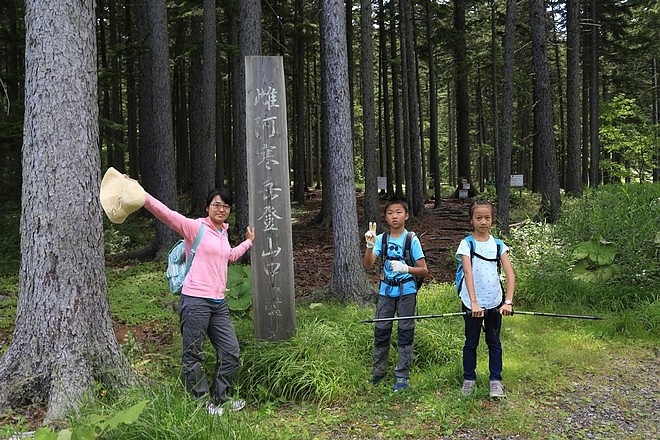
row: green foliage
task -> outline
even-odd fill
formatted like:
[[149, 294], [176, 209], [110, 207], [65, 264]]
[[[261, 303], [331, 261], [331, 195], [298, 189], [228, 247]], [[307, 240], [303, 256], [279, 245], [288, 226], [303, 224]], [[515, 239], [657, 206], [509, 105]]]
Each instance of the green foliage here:
[[607, 310], [634, 309], [644, 302], [654, 300], [653, 296], [660, 288], [660, 265], [659, 261], [660, 245], [657, 241], [658, 231], [657, 220], [660, 216], [660, 184], [631, 184], [627, 185], [609, 185], [593, 190], [587, 189], [582, 197], [574, 199], [569, 198], [564, 201], [562, 220], [555, 225], [528, 223], [511, 231], [512, 256], [518, 277], [517, 290], [523, 298], [534, 304], [569, 304], [601, 307]]
[[225, 296], [229, 309], [233, 311], [245, 311], [249, 310], [252, 304], [252, 286], [251, 269], [249, 265], [231, 264], [228, 267], [227, 282]]
[[636, 179], [643, 182], [649, 180], [654, 166], [659, 142], [656, 133], [657, 129], [649, 119], [647, 112], [642, 110], [634, 99], [620, 95], [603, 104], [600, 119], [600, 138], [604, 150], [617, 159], [608, 159], [609, 155], [601, 159], [600, 167], [610, 175], [623, 179]]
[[572, 271], [574, 278], [584, 281], [598, 283], [606, 282], [613, 278], [614, 274], [618, 267], [613, 264], [618, 250], [610, 243], [601, 240], [593, 240], [579, 243], [572, 253], [572, 257], [575, 263]]
[[34, 440], [91, 440], [103, 437], [110, 431], [116, 428], [121, 424], [125, 424], [129, 425], [135, 422], [140, 416], [149, 402], [145, 400], [138, 403], [124, 410], [122, 410], [110, 416], [95, 414], [91, 414], [81, 421], [76, 421], [74, 428], [67, 428], [62, 430], [57, 433], [48, 427], [40, 428], [34, 433]]
[[173, 303], [177, 298], [170, 294], [164, 275], [165, 269], [164, 262], [148, 262], [117, 268], [107, 268], [106, 273], [108, 281], [108, 292], [110, 299], [111, 313], [116, 322], [128, 325], [143, 325], [154, 322], [163, 322], [171, 324], [175, 322], [175, 315], [173, 315]]

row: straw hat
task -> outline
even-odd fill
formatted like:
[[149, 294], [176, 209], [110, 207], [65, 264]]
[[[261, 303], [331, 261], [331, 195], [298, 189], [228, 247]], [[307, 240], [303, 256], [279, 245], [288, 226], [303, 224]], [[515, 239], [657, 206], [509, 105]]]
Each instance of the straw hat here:
[[146, 194], [144, 190], [138, 182], [121, 173], [111, 166], [106, 172], [102, 180], [100, 188], [100, 202], [110, 221], [118, 224], [123, 223], [127, 216], [141, 208], [145, 202]]

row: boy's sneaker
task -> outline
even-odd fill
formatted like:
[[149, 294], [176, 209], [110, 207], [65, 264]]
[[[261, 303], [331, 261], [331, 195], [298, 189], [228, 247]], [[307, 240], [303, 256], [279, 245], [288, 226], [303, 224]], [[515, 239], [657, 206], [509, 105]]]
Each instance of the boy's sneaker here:
[[382, 375], [373, 374], [371, 381], [372, 385], [376, 386], [382, 380], [384, 376]]
[[404, 390], [408, 388], [408, 378], [402, 377], [396, 377], [395, 383], [392, 390], [396, 392]]
[[476, 382], [475, 380], [464, 380], [461, 390], [464, 395], [470, 395], [473, 393]]
[[223, 403], [222, 406], [228, 410], [234, 412], [242, 410], [246, 405], [246, 401], [242, 399], [233, 399], [235, 400], [230, 400]]
[[206, 406], [207, 412], [209, 415], [216, 416], [222, 416], [224, 413], [224, 408], [217, 406], [211, 402], [207, 402]]
[[489, 393], [491, 398], [500, 398], [505, 397], [503, 386], [501, 382], [501, 381], [496, 380], [492, 380], [491, 382], [490, 380], [490, 391]]

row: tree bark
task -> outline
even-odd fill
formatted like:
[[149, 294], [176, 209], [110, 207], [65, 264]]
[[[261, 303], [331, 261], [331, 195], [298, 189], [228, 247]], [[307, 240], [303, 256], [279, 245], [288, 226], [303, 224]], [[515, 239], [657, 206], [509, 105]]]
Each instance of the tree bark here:
[[425, 9], [426, 29], [428, 37], [427, 40], [429, 89], [429, 173], [432, 177], [434, 194], [434, 209], [440, 208], [442, 204], [441, 183], [441, 176], [439, 158], [438, 121], [437, 86], [434, 53], [435, 47], [430, 37], [433, 33], [433, 29], [431, 7], [431, 0], [425, 0]]
[[215, 187], [216, 118], [216, 23], [215, 0], [204, 0], [203, 5], [202, 33], [203, 37], [201, 77], [201, 99], [190, 104], [200, 106], [200, 127], [192, 126], [193, 130], [201, 133], [200, 143], [192, 147], [192, 184], [191, 211], [199, 216], [205, 216], [205, 204], [208, 193]]
[[550, 223], [557, 221], [560, 215], [561, 202], [557, 172], [555, 146], [552, 117], [552, 105], [547, 52], [547, 42], [545, 28], [545, 9], [543, 0], [530, 0], [531, 29], [532, 33], [532, 54], [534, 69], [534, 77], [535, 95], [537, 99], [534, 109], [536, 137], [539, 150], [542, 180], [541, 191], [542, 199], [539, 214]]
[[359, 252], [360, 248], [356, 204], [350, 112], [347, 61], [345, 18], [341, 2], [337, 0], [321, 0], [321, 15], [322, 55], [326, 57], [322, 73], [325, 77], [323, 94], [326, 107], [329, 165], [331, 198], [335, 201], [332, 205], [334, 251], [332, 273], [328, 288], [340, 301], [349, 301], [364, 302], [370, 295], [371, 290], [362, 267]]
[[468, 66], [466, 58], [465, 25], [465, 0], [454, 0], [454, 30], [456, 33], [456, 40], [453, 47], [454, 59], [454, 71], [456, 114], [457, 174], [459, 175], [451, 177], [466, 178], [469, 182], [471, 179], [471, 168], [469, 130], [469, 107], [468, 84]]
[[361, 95], [363, 111], [363, 150], [365, 187], [364, 210], [364, 219], [363, 230], [367, 230], [368, 222], [380, 219], [378, 193], [378, 157], [376, 153], [376, 136], [375, 129], [374, 106], [373, 54], [372, 41], [373, 25], [371, 0], [361, 0], [360, 24], [361, 34], [361, 59], [360, 63]]
[[20, 229], [21, 239], [21, 262], [16, 323], [12, 342], [0, 361], [0, 410], [36, 402], [47, 405], [46, 421], [62, 419], [69, 410], [77, 408], [85, 396], [93, 394], [94, 382], [112, 388], [125, 387], [136, 383], [136, 377], [116, 340], [110, 317], [104, 266], [103, 228], [99, 198], [100, 164], [96, 65], [95, 5], [93, 1], [64, 4], [58, 1], [30, 1], [26, 3], [26, 108], [24, 126], [22, 208]]
[[405, 86], [407, 93], [407, 104], [408, 138], [410, 165], [410, 176], [411, 186], [407, 191], [409, 200], [411, 200], [410, 212], [411, 216], [420, 216], [424, 213], [425, 191], [424, 179], [422, 173], [422, 164], [421, 137], [419, 121], [418, 77], [416, 67], [417, 66], [413, 25], [413, 8], [410, 0], [401, 0], [402, 21], [402, 58], [406, 67]]
[[238, 34], [239, 44], [238, 57], [234, 65], [233, 89], [234, 121], [234, 135], [235, 185], [236, 220], [238, 229], [238, 241], [243, 241], [245, 233], [245, 228], [249, 222], [248, 189], [246, 136], [245, 70], [244, 56], [259, 55], [261, 50], [261, 2], [257, 0], [241, 0], [239, 4]]
[[567, 0], [567, 40], [566, 44], [567, 56], [567, 86], [566, 90], [567, 114], [567, 134], [566, 169], [565, 189], [568, 194], [579, 196], [582, 192], [580, 138], [580, 111], [579, 70], [580, 48], [579, 9], [580, 0]]
[[497, 170], [496, 189], [498, 200], [497, 213], [501, 229], [505, 234], [509, 234], [510, 212], [510, 182], [513, 136], [513, 88], [515, 45], [516, 15], [516, 0], [507, 0], [506, 7], [506, 15], [504, 41], [504, 70], [502, 90], [502, 106], [501, 139], [500, 147], [497, 156]]
[[590, 187], [594, 188], [598, 186], [600, 182], [600, 150], [599, 127], [599, 33], [600, 31], [597, 25], [597, 0], [590, 0], [591, 18], [591, 51], [589, 100], [589, 136], [590, 140], [589, 183]]
[[[139, 41], [144, 42], [139, 58], [140, 75], [139, 86], [139, 116], [142, 183], [145, 189], [172, 209], [178, 209], [176, 196], [174, 150], [171, 102], [171, 89], [169, 71], [169, 53], [167, 33], [167, 18], [165, 0], [152, 1], [138, 0], [137, 28]], [[151, 250], [155, 255], [163, 255], [169, 250], [176, 239], [176, 233], [161, 222], [156, 222], [156, 234]]]

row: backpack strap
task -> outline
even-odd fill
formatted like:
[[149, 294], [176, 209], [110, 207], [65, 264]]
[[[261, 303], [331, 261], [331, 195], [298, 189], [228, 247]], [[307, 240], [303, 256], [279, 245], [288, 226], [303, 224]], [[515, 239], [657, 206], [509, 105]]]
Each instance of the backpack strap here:
[[404, 259], [407, 265], [414, 267], [415, 263], [412, 258], [411, 252], [411, 248], [412, 238], [413, 238], [415, 234], [414, 232], [408, 231], [405, 239], [404, 250]]
[[[382, 234], [381, 254], [382, 270], [383, 280], [385, 280], [385, 262], [392, 259], [387, 255], [389, 238], [390, 234], [388, 230]], [[412, 238], [416, 233], [408, 231], [405, 239], [404, 246], [404, 253], [403, 257], [407, 265], [414, 267], [414, 262], [411, 255], [411, 246]], [[413, 280], [415, 278], [410, 274]], [[401, 283], [397, 283], [398, 286]], [[403, 281], [408, 282], [409, 280]]]
[[186, 260], [186, 275], [189, 270], [197, 248], [201, 240], [204, 230], [204, 225], [202, 224], [199, 229], [190, 251], [189, 257]]

